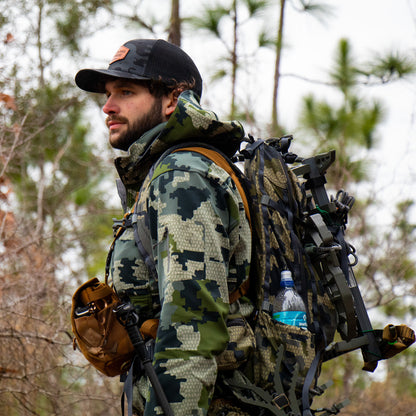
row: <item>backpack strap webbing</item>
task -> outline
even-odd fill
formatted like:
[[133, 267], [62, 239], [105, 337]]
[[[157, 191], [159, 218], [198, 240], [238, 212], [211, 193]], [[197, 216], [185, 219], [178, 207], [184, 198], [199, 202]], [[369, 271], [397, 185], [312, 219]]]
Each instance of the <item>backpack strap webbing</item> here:
[[[246, 193], [242, 184], [231, 164], [232, 162], [228, 161], [224, 156], [214, 149], [196, 146], [189, 146], [187, 147], [182, 147], [175, 149], [172, 153], [183, 151], [189, 151], [201, 154], [209, 159], [228, 173], [236, 186], [242, 200], [247, 218], [251, 229], [252, 228], [250, 210]], [[249, 289], [249, 279], [248, 279], [240, 285], [236, 290], [229, 294], [229, 303], [232, 304], [241, 297], [247, 294]]]

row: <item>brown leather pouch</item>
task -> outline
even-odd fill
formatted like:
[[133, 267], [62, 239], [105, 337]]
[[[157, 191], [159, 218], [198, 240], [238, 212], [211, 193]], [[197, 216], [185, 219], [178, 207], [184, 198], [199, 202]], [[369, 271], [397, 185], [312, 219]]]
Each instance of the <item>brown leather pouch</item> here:
[[129, 369], [134, 353], [134, 348], [125, 328], [118, 320], [114, 310], [120, 302], [118, 296], [110, 286], [105, 283], [100, 282], [97, 278], [93, 278], [81, 285], [73, 295], [71, 315], [72, 330], [75, 336], [74, 341], [74, 348], [78, 347], [88, 361], [98, 370], [104, 374], [111, 377], [125, 373]]

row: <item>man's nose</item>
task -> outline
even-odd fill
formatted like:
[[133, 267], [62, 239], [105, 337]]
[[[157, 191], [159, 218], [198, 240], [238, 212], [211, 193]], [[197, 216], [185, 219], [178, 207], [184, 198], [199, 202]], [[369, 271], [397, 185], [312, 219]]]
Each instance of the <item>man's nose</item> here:
[[108, 115], [111, 114], [115, 114], [119, 113], [119, 107], [115, 101], [113, 97], [109, 96], [107, 99], [107, 100], [103, 107], [103, 112]]

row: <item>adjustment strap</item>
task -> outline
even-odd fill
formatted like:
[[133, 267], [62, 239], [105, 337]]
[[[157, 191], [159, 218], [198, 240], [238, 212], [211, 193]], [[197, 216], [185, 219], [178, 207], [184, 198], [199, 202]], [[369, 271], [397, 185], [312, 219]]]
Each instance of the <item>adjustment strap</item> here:
[[302, 416], [312, 416], [313, 414], [310, 408], [310, 397], [309, 395], [310, 389], [315, 378], [317, 373], [320, 361], [321, 356], [321, 352], [318, 350], [315, 356], [309, 369], [304, 381], [302, 393], [302, 406], [303, 410], [302, 412]]
[[127, 400], [128, 416], [133, 416], [133, 374], [134, 358], [126, 376], [124, 373], [120, 378], [120, 382], [124, 382], [123, 391], [121, 398], [121, 406], [122, 416], [124, 416], [124, 407], [125, 397]]

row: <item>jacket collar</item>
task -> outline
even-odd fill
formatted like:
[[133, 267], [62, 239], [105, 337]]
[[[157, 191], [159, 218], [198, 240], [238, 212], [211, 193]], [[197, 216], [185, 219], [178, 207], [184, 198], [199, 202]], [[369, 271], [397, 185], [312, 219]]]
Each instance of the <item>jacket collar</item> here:
[[115, 165], [121, 179], [126, 187], [138, 191], [153, 163], [169, 148], [178, 144], [193, 141], [203, 142], [217, 147], [229, 156], [233, 155], [238, 149], [244, 137], [244, 130], [240, 122], [234, 121], [221, 122], [214, 112], [206, 110], [201, 107], [195, 94], [191, 90], [183, 92], [179, 97], [177, 106], [167, 122], [159, 124], [147, 132], [131, 145], [126, 156], [115, 158]]

